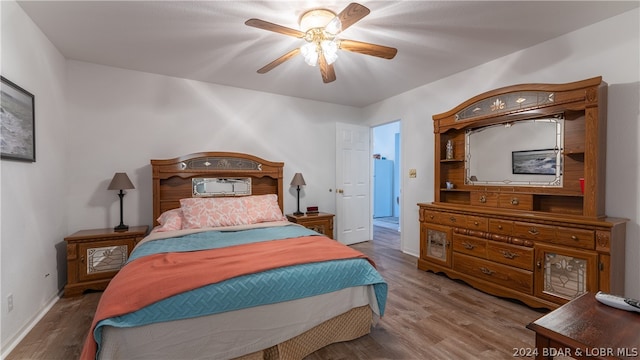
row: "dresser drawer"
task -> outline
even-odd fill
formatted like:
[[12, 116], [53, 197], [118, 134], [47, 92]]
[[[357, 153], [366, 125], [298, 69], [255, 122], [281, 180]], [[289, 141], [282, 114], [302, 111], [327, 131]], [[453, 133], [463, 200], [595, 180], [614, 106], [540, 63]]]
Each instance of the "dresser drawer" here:
[[498, 206], [498, 194], [490, 192], [472, 192], [470, 196], [470, 204], [475, 206], [496, 207]]
[[466, 225], [466, 217], [465, 215], [450, 213], [441, 213], [439, 219], [439, 223], [443, 225], [445, 225], [464, 228]]
[[556, 227], [556, 243], [559, 244], [582, 248], [587, 249], [595, 249], [595, 236], [594, 231], [588, 230], [570, 228], [560, 227]]
[[462, 273], [500, 285], [510, 289], [530, 294], [533, 292], [533, 276], [532, 272], [508, 266], [458, 253], [453, 253], [453, 269]]
[[504, 235], [512, 235], [514, 226], [514, 222], [510, 221], [493, 219], [489, 219], [488, 224], [488, 232], [492, 233]]
[[487, 245], [487, 259], [526, 270], [533, 270], [533, 248], [529, 248], [525, 247], [489, 241]]
[[433, 211], [428, 210], [424, 210], [423, 214], [424, 216], [424, 221], [435, 224], [439, 223], [439, 218], [440, 220], [441, 213]]
[[555, 228], [552, 226], [531, 223], [519, 222], [515, 222], [514, 227], [513, 236], [517, 238], [551, 242], [555, 239]]
[[498, 207], [503, 208], [508, 208], [516, 210], [533, 210], [533, 196], [530, 194], [500, 194], [498, 201]]
[[454, 234], [453, 239], [453, 251], [459, 252], [479, 257], [486, 258], [486, 249], [487, 241], [485, 240], [469, 236], [457, 234]]
[[466, 220], [466, 228], [485, 232], [488, 231], [488, 219], [483, 217], [467, 215]]

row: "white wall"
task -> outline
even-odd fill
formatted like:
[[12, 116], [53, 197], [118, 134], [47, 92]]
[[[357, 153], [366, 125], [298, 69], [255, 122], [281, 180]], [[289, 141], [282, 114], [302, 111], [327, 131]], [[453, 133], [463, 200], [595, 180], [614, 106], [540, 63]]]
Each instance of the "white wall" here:
[[[36, 163], [0, 160], [1, 179], [0, 256], [0, 298], [1, 348], [4, 353], [8, 343], [57, 298], [58, 289], [66, 283], [66, 249], [63, 245], [63, 238], [67, 233], [66, 194], [66, 166], [65, 149], [68, 141], [65, 108], [65, 60], [14, 1], [1, 1], [1, 74], [35, 96], [35, 121]], [[14, 309], [8, 313], [7, 297], [13, 295]]]
[[[601, 75], [609, 85], [608, 113], [606, 211], [608, 216], [628, 218], [627, 229], [627, 246], [625, 286], [627, 296], [640, 298], [640, 208], [640, 149], [638, 143], [640, 136], [639, 114], [640, 84], [640, 31], [639, 12], [637, 9], [588, 27], [421, 87], [370, 106], [364, 110], [368, 123], [372, 125], [382, 124], [395, 119], [402, 119], [402, 185], [403, 197], [401, 218], [403, 251], [418, 256], [419, 248], [418, 208], [415, 203], [433, 201], [433, 146], [432, 115], [447, 111], [473, 96], [500, 87], [523, 83], [562, 83], [576, 81]], [[411, 179], [406, 175], [411, 167], [417, 170], [417, 178]]]
[[307, 184], [301, 192], [301, 207], [317, 204], [322, 211], [335, 212], [334, 193], [328, 191], [334, 187], [335, 168], [335, 122], [353, 122], [359, 120], [359, 109], [170, 77], [125, 70], [77, 61], [67, 61], [68, 82], [67, 87], [70, 141], [67, 147], [69, 195], [67, 205], [68, 223], [70, 232], [89, 228], [112, 227], [119, 224], [119, 199], [115, 191], [106, 190], [114, 172], [125, 171], [137, 188], [128, 192], [124, 199], [124, 222], [128, 225], [152, 224], [152, 196], [150, 159], [164, 159], [202, 151], [229, 151], [249, 153], [268, 160], [285, 162], [284, 174], [285, 188], [289, 193], [284, 199], [286, 212], [293, 212], [296, 208], [295, 191], [287, 186], [297, 171], [303, 173]]

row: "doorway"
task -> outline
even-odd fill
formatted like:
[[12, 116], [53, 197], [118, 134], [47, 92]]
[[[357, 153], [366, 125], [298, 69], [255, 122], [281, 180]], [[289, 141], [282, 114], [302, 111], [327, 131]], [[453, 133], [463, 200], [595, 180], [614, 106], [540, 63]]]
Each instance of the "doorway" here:
[[372, 175], [373, 179], [372, 183], [373, 223], [374, 227], [379, 227], [394, 231], [400, 232], [400, 195], [401, 191], [400, 172], [400, 143], [401, 139], [400, 128], [400, 120], [373, 127], [372, 130]]

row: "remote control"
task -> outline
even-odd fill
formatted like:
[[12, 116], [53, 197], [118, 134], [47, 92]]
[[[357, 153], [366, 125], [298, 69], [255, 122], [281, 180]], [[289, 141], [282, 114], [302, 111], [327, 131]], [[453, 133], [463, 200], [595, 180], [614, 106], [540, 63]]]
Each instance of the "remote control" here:
[[640, 301], [633, 299], [629, 299], [611, 294], [607, 294], [600, 291], [595, 295], [596, 300], [606, 305], [623, 310], [630, 311], [640, 312]]

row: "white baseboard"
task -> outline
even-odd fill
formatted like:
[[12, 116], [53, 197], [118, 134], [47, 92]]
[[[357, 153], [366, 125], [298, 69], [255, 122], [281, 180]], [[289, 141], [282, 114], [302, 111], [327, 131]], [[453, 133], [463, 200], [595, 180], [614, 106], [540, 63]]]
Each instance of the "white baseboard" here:
[[48, 312], [53, 306], [62, 297], [63, 291], [61, 290], [49, 300], [49, 302], [14, 336], [1, 346], [2, 352], [0, 355], [0, 359], [5, 359], [13, 350], [27, 335], [38, 323]]

